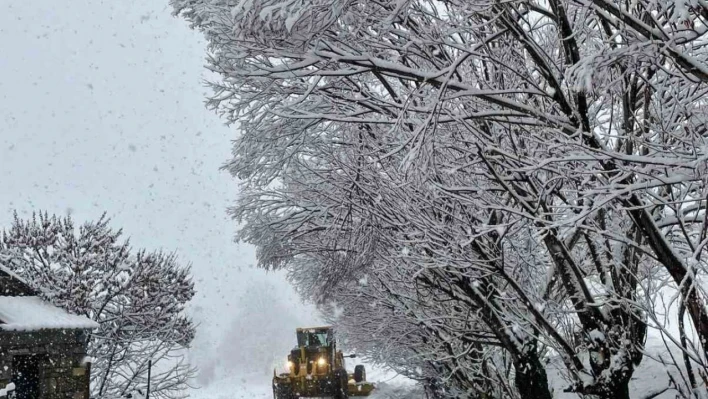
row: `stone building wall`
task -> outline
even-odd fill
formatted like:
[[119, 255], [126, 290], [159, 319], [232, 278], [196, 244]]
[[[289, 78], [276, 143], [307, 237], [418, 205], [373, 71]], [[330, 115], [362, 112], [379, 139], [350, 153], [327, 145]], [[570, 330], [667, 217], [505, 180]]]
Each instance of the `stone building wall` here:
[[39, 398], [44, 399], [88, 399], [89, 374], [88, 365], [81, 363], [85, 357], [85, 332], [78, 330], [43, 330], [27, 332], [0, 331], [0, 385], [11, 382], [13, 374], [13, 362], [16, 362], [19, 356], [34, 356], [38, 363], [39, 389]]

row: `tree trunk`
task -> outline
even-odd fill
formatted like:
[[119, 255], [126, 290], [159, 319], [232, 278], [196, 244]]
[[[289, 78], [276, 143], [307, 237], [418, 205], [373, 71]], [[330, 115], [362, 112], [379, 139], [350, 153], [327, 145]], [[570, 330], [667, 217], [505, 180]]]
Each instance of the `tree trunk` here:
[[523, 399], [553, 399], [548, 386], [548, 381], [544, 366], [541, 363], [535, 356], [521, 358], [515, 362], [516, 371], [515, 384], [520, 394]]
[[631, 375], [630, 373], [628, 377], [620, 376], [614, 377], [622, 380], [612, 384], [608, 384], [604, 387], [603, 391], [597, 394], [588, 396], [594, 399], [630, 399], [629, 390], [628, 383], [629, 385], [629, 377]]

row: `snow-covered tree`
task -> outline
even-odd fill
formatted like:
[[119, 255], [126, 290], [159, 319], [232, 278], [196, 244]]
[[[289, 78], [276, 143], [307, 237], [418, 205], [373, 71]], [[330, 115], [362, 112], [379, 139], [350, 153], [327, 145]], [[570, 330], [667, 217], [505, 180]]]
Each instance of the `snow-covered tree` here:
[[[456, 396], [551, 398], [546, 361], [559, 358], [572, 392], [604, 399], [629, 397], [628, 383], [642, 356], [647, 327], [660, 328], [667, 317], [654, 305], [663, 289], [672, 290], [697, 340], [690, 344], [685, 327], [674, 341], [685, 349], [685, 364], [705, 368], [708, 324], [703, 287], [708, 239], [708, 117], [706, 104], [708, 5], [699, 1], [516, 0], [508, 1], [446, 0], [171, 0], [176, 12], [203, 32], [209, 42], [209, 69], [219, 75], [208, 104], [241, 129], [227, 169], [242, 182], [243, 193], [231, 212], [243, 226], [239, 237], [258, 246], [261, 267], [287, 268], [301, 293], [330, 309], [342, 330], [369, 355], [422, 381], [442, 381]], [[689, 390], [704, 382], [689, 372]]]
[[105, 215], [93, 222], [88, 222], [76, 229], [72, 219], [39, 213], [24, 221], [15, 214], [13, 225], [3, 232], [0, 244], [0, 261], [11, 270], [28, 281], [35, 290], [48, 301], [72, 313], [84, 315], [99, 323], [100, 327], [89, 336], [88, 354], [93, 360], [91, 380], [92, 394], [99, 398], [115, 398], [147, 385], [148, 361], [153, 360], [151, 391], [155, 398], [179, 398], [195, 370], [185, 361], [184, 352], [194, 337], [195, 327], [183, 310], [195, 293], [189, 268], [179, 264], [175, 255], [142, 250], [134, 251], [127, 240], [122, 239], [122, 231], [111, 228]]

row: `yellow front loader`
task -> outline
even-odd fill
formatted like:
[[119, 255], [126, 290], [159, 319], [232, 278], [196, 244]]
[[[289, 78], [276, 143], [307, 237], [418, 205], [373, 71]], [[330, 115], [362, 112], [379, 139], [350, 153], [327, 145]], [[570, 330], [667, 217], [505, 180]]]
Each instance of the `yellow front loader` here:
[[352, 357], [356, 355], [345, 356], [337, 349], [332, 327], [314, 327], [312, 328], [298, 328], [296, 331], [298, 346], [292, 350], [287, 359], [288, 372], [277, 374], [274, 369], [273, 385], [274, 399], [296, 399], [310, 397], [331, 397], [335, 399], [346, 399], [352, 396], [368, 396], [375, 386], [367, 381], [364, 365], [357, 365], [351, 374], [346, 372], [344, 357]]

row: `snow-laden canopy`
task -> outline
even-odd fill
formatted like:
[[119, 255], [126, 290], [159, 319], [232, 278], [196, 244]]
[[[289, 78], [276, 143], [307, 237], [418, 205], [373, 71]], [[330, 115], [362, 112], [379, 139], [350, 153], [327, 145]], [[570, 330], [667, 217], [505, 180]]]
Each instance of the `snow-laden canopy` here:
[[94, 329], [100, 327], [97, 323], [84, 316], [74, 315], [48, 303], [35, 296], [0, 296], [0, 330], [19, 331], [34, 331], [46, 329]]

